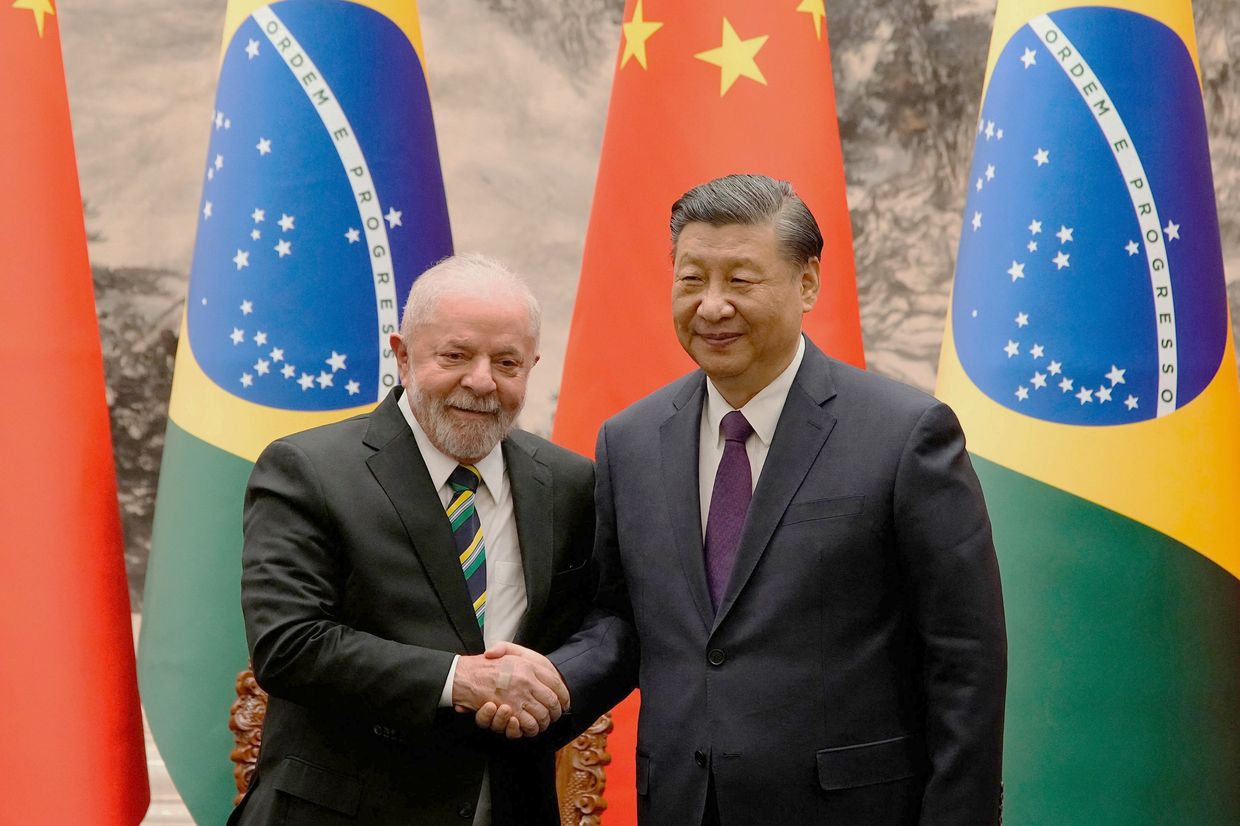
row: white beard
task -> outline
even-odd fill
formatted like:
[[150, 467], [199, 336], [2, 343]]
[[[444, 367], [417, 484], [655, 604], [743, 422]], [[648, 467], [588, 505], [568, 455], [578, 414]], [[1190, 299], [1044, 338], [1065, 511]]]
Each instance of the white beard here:
[[[479, 397], [460, 387], [444, 398], [434, 398], [415, 385], [408, 388], [411, 408], [433, 445], [445, 454], [461, 461], [474, 462], [488, 455], [503, 438], [511, 431], [521, 408], [511, 413], [504, 411], [495, 393], [485, 397]], [[486, 419], [464, 422], [455, 420], [448, 411], [449, 406], [491, 414]]]

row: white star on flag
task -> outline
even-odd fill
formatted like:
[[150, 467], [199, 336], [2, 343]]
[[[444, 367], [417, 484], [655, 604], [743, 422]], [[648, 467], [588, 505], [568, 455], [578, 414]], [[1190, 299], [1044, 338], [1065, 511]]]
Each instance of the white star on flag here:
[[1044, 349], [1042, 345], [1035, 343], [1030, 350], [1031, 355], [1035, 360], [1043, 357]]
[[1072, 241], [1073, 241], [1073, 236], [1074, 228], [1069, 228], [1065, 226], [1061, 225], [1060, 231], [1056, 234], [1062, 245]]
[[1048, 372], [1052, 375], [1058, 375], [1062, 370], [1062, 366], [1061, 362], [1053, 360], [1048, 364]]
[[254, 343], [258, 346], [265, 346], [267, 342], [267, 333], [264, 331], [257, 331], [254, 337]]
[[1111, 401], [1111, 397], [1112, 389], [1105, 386], [1100, 386], [1096, 392], [1096, 396], [1099, 403], [1103, 403]]
[[1013, 261], [1011, 267], [1006, 271], [1011, 277], [1013, 284], [1017, 280], [1024, 277], [1024, 264]]
[[1124, 378], [1126, 371], [1125, 369], [1120, 369], [1115, 365], [1113, 363], [1111, 370], [1106, 374], [1106, 378], [1110, 380], [1113, 386], [1119, 384], [1126, 383]]
[[996, 174], [995, 167], [992, 163], [986, 167], [985, 176], [988, 181], [993, 180]]
[[332, 368], [333, 373], [346, 368], [345, 362], [347, 355], [338, 353], [333, 350], [330, 357], [324, 361]]
[[360, 383], [354, 380], [350, 380], [346, 385], [346, 389], [349, 395], [357, 395], [360, 391]]
[[1039, 167], [1043, 166], [1049, 163], [1049, 151], [1039, 147], [1038, 151], [1033, 157]]
[[224, 118], [224, 114], [218, 110], [214, 116], [214, 123], [217, 130], [222, 127]]
[[242, 385], [247, 388], [251, 386], [253, 382], [253, 377], [248, 373], [243, 373], [240, 380]]
[[208, 201], [204, 203], [203, 214], [204, 220], [211, 218], [213, 206], [212, 202]]
[[252, 240], [259, 240], [261, 237], [261, 232], [256, 228], [251, 230], [250, 237], [251, 235]]
[[259, 223], [265, 221], [265, 210], [256, 207], [250, 216], [255, 223]]
[[1020, 57], [1025, 69], [1027, 69], [1036, 64], [1036, 52], [1031, 48], [1026, 48], [1021, 58]]
[[982, 226], [982, 213], [976, 210], [972, 219], [972, 227], [975, 232]]
[[271, 153], [271, 141], [266, 138], [260, 138], [256, 148], [260, 154], [264, 156]]
[[1018, 327], [1024, 327], [1028, 325], [1029, 321], [1028, 314], [1021, 312], [1016, 315], [1015, 322]]
[[978, 178], [975, 185], [976, 191], [980, 192], [983, 188], [983, 178]]
[[1029, 393], [1028, 388], [1022, 385], [1018, 387], [1015, 394], [1020, 401], [1028, 400]]
[[1125, 406], [1130, 410], [1135, 410], [1138, 406], [1138, 398], [1134, 396], [1129, 395], [1125, 401]]
[[1037, 242], [1030, 240], [1027, 245], [1027, 250], [1031, 253], [1036, 252], [1038, 248]]
[[308, 390], [314, 385], [314, 377], [307, 373], [302, 373], [301, 377], [298, 379], [298, 383], [302, 388], [303, 391]]
[[1082, 387], [1076, 395], [1082, 405], [1093, 402], [1093, 391], [1086, 388]]
[[292, 243], [286, 239], [281, 239], [273, 249], [279, 254], [277, 255], [281, 258], [291, 254]]
[[282, 216], [278, 222], [282, 230], [286, 232], [293, 230], [295, 218], [292, 216], [286, 214], [282, 214]]
[[1180, 238], [1179, 233], [1180, 226], [1169, 220], [1167, 225], [1164, 229], [1165, 236], [1168, 241], [1173, 240], [1177, 240]]
[[278, 362], [284, 360], [284, 352], [282, 348], [273, 348], [269, 354], [269, 358], [274, 362]]
[[1065, 377], [1060, 381], [1059, 386], [1062, 392], [1066, 393], [1070, 391], [1073, 387], [1073, 380], [1069, 378]]
[[1040, 234], [1042, 230], [1042, 222], [1038, 220], [1032, 220], [1028, 228], [1031, 234]]
[[239, 345], [244, 341], [245, 335], [244, 330], [238, 328], [234, 328], [230, 337], [234, 345]]
[[995, 125], [993, 121], [988, 121], [986, 125], [985, 134], [987, 140], [991, 139], [994, 135]]
[[1126, 251], [1129, 256], [1134, 256], [1138, 254], [1139, 250], [1138, 244], [1131, 239], [1125, 247]]
[[269, 362], [263, 359], [259, 359], [254, 366], [254, 370], [260, 375], [266, 375], [269, 371], [270, 367]]
[[238, 271], [245, 267], [249, 266], [249, 252], [238, 249], [232, 260], [235, 264]]
[[224, 163], [224, 157], [220, 154], [216, 154], [214, 161], [214, 166], [216, 170], [222, 170]]
[[245, 315], [250, 315], [253, 311], [253, 306], [252, 301], [248, 300], [243, 300], [240, 306], [240, 311]]
[[259, 53], [259, 42], [253, 39], [249, 39], [245, 50], [250, 60], [253, 60]]
[[1019, 354], [1019, 343], [1012, 340], [1009, 340], [1007, 344], [1004, 348], [1004, 350], [1007, 354], [1009, 358], [1011, 358]]
[[1034, 374], [1030, 380], [1036, 389], [1043, 389], [1046, 385], [1046, 375], [1039, 371]]
[[1069, 254], [1064, 253], [1061, 249], [1052, 261], [1056, 264], [1057, 270], [1061, 270], [1069, 266]]
[[390, 206], [388, 211], [384, 217], [388, 221], [390, 229], [402, 225], [401, 220], [402, 212], [396, 210]]
[[321, 388], [325, 388], [333, 385], [333, 375], [322, 370], [317, 379]]
[[286, 363], [284, 367], [280, 370], [283, 377], [287, 379], [291, 378], [295, 375], [296, 371], [295, 366]]
[[356, 228], [350, 228], [344, 235], [350, 244], [357, 243], [360, 238], [360, 231]]

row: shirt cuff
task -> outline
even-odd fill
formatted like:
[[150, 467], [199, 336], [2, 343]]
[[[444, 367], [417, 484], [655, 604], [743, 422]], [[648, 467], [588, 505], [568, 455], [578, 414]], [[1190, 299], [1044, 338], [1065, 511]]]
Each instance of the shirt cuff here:
[[455, 654], [442, 691], [439, 703], [439, 708], [453, 707], [452, 695], [455, 673], [460, 656]]

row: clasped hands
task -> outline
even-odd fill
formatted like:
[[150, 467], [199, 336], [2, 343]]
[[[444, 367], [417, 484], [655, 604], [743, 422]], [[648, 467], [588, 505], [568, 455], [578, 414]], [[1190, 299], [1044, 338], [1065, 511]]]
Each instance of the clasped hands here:
[[462, 656], [458, 661], [452, 689], [452, 703], [458, 712], [474, 711], [478, 726], [504, 735], [511, 739], [534, 736], [544, 731], [569, 708], [570, 700], [569, 692], [555, 667], [540, 653], [513, 643], [495, 644], [482, 655]]

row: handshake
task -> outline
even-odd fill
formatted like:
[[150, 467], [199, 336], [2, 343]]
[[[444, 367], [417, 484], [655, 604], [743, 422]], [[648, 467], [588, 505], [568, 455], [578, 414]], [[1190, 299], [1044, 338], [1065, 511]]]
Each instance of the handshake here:
[[570, 695], [556, 668], [539, 652], [508, 642], [495, 644], [482, 655], [462, 656], [458, 661], [452, 688], [452, 704], [458, 712], [474, 711], [478, 726], [504, 735], [511, 739], [534, 736], [543, 732], [570, 707]]

